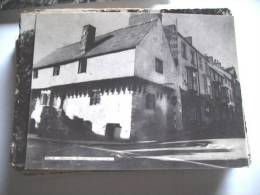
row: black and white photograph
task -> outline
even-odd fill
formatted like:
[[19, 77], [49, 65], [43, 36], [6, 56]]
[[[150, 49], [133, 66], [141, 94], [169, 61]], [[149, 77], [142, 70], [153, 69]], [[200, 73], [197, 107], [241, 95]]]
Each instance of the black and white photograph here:
[[33, 65], [31, 84], [30, 105], [25, 168], [29, 170], [130, 170], [216, 168], [227, 168], [248, 166], [249, 156], [243, 112], [237, 60], [234, 20], [231, 15], [212, 15], [194, 14], [114, 12], [83, 11], [79, 10], [63, 11], [54, 10], [38, 13], [23, 13], [21, 17], [20, 37], [29, 43], [26, 49], [33, 51]]

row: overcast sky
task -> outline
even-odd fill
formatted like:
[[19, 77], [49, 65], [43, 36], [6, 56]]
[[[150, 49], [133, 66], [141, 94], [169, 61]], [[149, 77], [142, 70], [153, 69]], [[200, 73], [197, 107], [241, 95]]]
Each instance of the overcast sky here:
[[234, 21], [232, 16], [217, 16], [196, 14], [174, 14], [174, 16], [165, 13], [163, 23], [168, 24], [176, 23], [177, 18], [177, 26], [178, 30], [182, 35], [187, 36], [192, 36], [193, 40], [193, 45], [203, 54], [207, 54], [217, 59], [221, 62], [223, 67], [237, 66], [237, 59], [235, 39], [234, 25]]
[[[36, 63], [48, 54], [60, 47], [79, 41], [81, 36], [83, 26], [87, 24], [91, 24], [95, 26], [97, 35], [103, 34], [119, 28], [125, 27], [128, 25], [129, 13], [83, 13], [85, 12], [77, 13], [63, 13], [65, 12], [57, 14], [53, 13], [44, 13], [38, 14], [36, 21], [36, 37], [35, 44], [34, 63]], [[178, 26], [178, 31], [185, 36], [193, 36], [193, 44], [201, 53], [211, 55], [220, 61], [224, 67], [237, 66], [237, 60], [235, 42], [233, 16], [215, 16], [188, 14], [163, 14], [163, 25], [175, 24], [177, 18]]]

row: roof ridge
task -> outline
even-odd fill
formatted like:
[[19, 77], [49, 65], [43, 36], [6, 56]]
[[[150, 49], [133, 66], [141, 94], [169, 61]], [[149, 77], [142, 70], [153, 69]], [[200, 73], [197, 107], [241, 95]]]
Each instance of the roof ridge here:
[[[97, 53], [102, 54], [100, 53], [105, 53], [111, 50], [113, 52], [119, 49], [127, 48], [136, 46], [147, 34], [155, 25], [158, 20], [156, 19], [150, 21], [142, 23], [135, 25], [129, 25], [125, 27], [118, 29], [112, 31], [95, 37], [95, 41], [96, 45], [87, 52], [87, 56], [93, 55], [97, 55]], [[53, 64], [61, 63], [63, 61], [68, 61], [73, 59], [77, 59], [85, 54], [80, 53], [82, 50], [80, 46], [81, 41], [79, 41], [60, 47], [49, 53], [42, 58], [38, 61], [34, 63], [33, 67], [38, 68]], [[114, 45], [109, 45], [105, 44], [110, 40], [112, 40], [112, 44], [114, 41]], [[112, 38], [119, 35], [120, 40], [116, 40], [119, 38]], [[124, 38], [122, 37], [128, 37], [128, 41]], [[103, 44], [106, 45], [102, 47], [98, 47]], [[123, 33], [127, 33], [124, 36]], [[102, 48], [104, 51], [101, 52]], [[113, 47], [111, 49], [108, 47]], [[134, 37], [132, 41], [132, 37]], [[68, 52], [68, 54], [64, 54]], [[119, 43], [122, 42], [122, 44]]]
[[[154, 19], [151, 21], [145, 22], [140, 24], [132, 25], [127, 26], [123, 28], [113, 30], [113, 31], [103, 34], [99, 35], [94, 38], [98, 38], [103, 37], [106, 35], [114, 33], [112, 32], [117, 32], [117, 31], [126, 29], [131, 28], [142, 25], [149, 23], [155, 22], [155, 21], [159, 19]], [[63, 48], [70, 47], [72, 45], [80, 43], [80, 41], [76, 41], [78, 42], [74, 42], [72, 43], [58, 48], [53, 51], [45, 56], [46, 57], [52, 53], [58, 50]], [[41, 60], [37, 61], [40, 62]], [[42, 60], [43, 58], [44, 58], [43, 56]]]

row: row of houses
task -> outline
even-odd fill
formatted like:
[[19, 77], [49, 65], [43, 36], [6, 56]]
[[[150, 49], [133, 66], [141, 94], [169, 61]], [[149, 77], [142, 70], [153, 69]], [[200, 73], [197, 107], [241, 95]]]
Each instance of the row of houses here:
[[234, 67], [224, 68], [219, 61], [210, 56], [201, 53], [192, 43], [192, 37], [185, 37], [179, 32], [175, 24], [164, 26], [162, 22], [161, 14], [133, 14], [129, 19], [129, 26], [96, 37], [96, 28], [90, 24], [83, 27], [81, 41], [58, 49], [46, 56], [33, 66], [32, 82], [31, 109], [30, 113], [36, 129], [40, 123], [44, 107], [51, 107], [56, 109], [58, 113], [63, 113], [72, 120], [78, 118], [91, 124], [91, 131], [95, 134], [102, 136], [109, 136], [115, 139], [140, 140], [163, 139], [174, 132], [183, 131], [191, 131], [197, 128], [203, 128], [224, 120], [231, 120], [236, 116], [242, 113], [239, 82]]

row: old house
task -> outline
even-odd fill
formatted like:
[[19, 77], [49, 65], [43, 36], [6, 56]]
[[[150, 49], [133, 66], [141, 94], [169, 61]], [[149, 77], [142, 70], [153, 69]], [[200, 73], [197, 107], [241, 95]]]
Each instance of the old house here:
[[35, 104], [31, 116], [36, 122], [36, 126], [40, 121], [41, 112], [44, 106], [51, 106], [65, 113], [71, 119], [77, 117], [91, 122], [93, 132], [100, 135], [113, 135], [113, 138], [146, 140], [166, 136], [168, 131], [173, 131], [177, 129], [182, 129], [182, 121], [180, 95], [178, 91], [177, 81], [176, 66], [172, 57], [163, 28], [160, 20], [155, 19], [141, 24], [136, 24], [99, 36], [95, 36], [95, 27], [90, 25], [83, 26], [81, 41], [59, 49], [44, 58], [38, 63], [34, 65], [32, 85], [33, 97]]
[[54, 107], [59, 113], [63, 113], [72, 120], [78, 118], [91, 124], [91, 131], [97, 135], [109, 136], [114, 139], [141, 140], [164, 139], [170, 134], [182, 130], [191, 130], [196, 127], [200, 128], [209, 125], [213, 122], [232, 116], [234, 106], [232, 83], [234, 79], [228, 71], [221, 67], [221, 63], [202, 53], [192, 44], [192, 37], [185, 37], [179, 32], [175, 24], [164, 26], [160, 14], [137, 14], [130, 17], [128, 26], [96, 37], [96, 28], [89, 24], [83, 27], [81, 39], [77, 42], [58, 49], [46, 56], [39, 62], [34, 64], [32, 84], [32, 101], [31, 118], [35, 120], [36, 128], [40, 122], [43, 107]]

